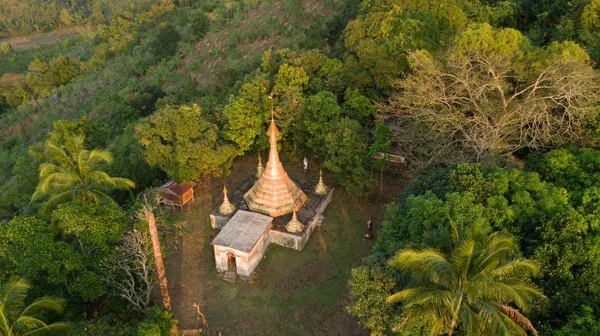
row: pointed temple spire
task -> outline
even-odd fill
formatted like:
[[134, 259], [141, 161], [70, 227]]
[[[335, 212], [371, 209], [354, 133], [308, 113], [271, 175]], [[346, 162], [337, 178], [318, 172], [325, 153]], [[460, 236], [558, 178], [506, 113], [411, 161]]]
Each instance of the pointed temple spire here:
[[223, 202], [218, 209], [219, 213], [226, 216], [230, 215], [234, 213], [236, 209], [234, 205], [229, 201], [227, 193], [227, 189], [225, 185], [224, 184], [223, 195]]
[[285, 227], [288, 232], [295, 233], [301, 232], [305, 226], [298, 220], [297, 216], [296, 209], [294, 206], [292, 219], [287, 223]]
[[250, 210], [265, 214], [275, 218], [292, 212], [294, 208], [300, 208], [306, 202], [307, 198], [306, 194], [289, 177], [280, 161], [277, 148], [277, 139], [279, 132], [272, 116], [272, 118], [267, 134], [269, 138], [270, 146], [269, 157], [264, 171], [262, 175], [255, 184], [244, 196], [244, 198]]
[[323, 174], [322, 169], [320, 169], [319, 176], [319, 181], [315, 188], [314, 193], [318, 195], [326, 195], [327, 193], [327, 186], [324, 184], [323, 179]]
[[258, 156], [258, 160], [257, 169], [255, 175], [255, 176], [258, 180], [262, 175], [264, 171], [264, 168], [262, 163], [262, 159], [259, 151]]

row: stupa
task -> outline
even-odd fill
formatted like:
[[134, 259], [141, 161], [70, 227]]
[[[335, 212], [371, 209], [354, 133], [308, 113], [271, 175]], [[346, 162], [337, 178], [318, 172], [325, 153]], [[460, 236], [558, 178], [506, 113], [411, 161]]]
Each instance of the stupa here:
[[279, 132], [273, 118], [271, 118], [271, 122], [267, 134], [269, 137], [270, 146], [269, 157], [264, 172], [252, 188], [245, 193], [243, 197], [249, 209], [272, 217], [279, 217], [293, 212], [293, 209], [300, 209], [307, 200], [307, 196], [288, 175], [280, 161], [277, 148], [277, 137]]

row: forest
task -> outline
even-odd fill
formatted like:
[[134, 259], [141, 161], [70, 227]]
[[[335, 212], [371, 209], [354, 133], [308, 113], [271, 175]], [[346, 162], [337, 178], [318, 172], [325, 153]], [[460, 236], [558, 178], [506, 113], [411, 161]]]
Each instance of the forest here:
[[197, 182], [230, 175], [235, 161], [267, 149], [267, 123], [273, 115], [279, 129], [280, 150], [296, 160], [306, 157], [319, 164], [340, 191], [360, 203], [381, 203], [390, 155], [372, 159], [378, 152], [399, 155], [407, 161], [401, 172], [407, 186], [386, 205], [372, 251], [348, 270], [346, 310], [369, 335], [600, 335], [600, 71], [600, 0], [212, 0], [76, 1], [0, 0], [0, 38], [16, 37], [70, 27], [86, 27], [86, 33], [49, 46], [16, 51], [7, 38], [0, 47], [0, 285], [0, 335], [10, 336], [52, 332], [59, 335], [172, 335], [177, 322], [170, 311], [150, 298], [157, 287], [147, 209], [154, 209], [162, 241], [176, 226], [169, 214], [143, 196], [166, 181]]

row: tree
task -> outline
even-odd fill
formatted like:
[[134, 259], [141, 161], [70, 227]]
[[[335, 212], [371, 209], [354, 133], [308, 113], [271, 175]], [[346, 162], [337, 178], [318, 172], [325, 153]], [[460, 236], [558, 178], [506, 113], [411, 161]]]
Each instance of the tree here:
[[[585, 124], [595, 117], [596, 102], [600, 98], [597, 81], [598, 76], [589, 63], [589, 58], [582, 48], [571, 42], [554, 43], [544, 49], [532, 47], [518, 31], [511, 29], [497, 30], [485, 24], [471, 26], [457, 37], [453, 48], [439, 61], [429, 52], [421, 50], [410, 54], [411, 75], [394, 83], [398, 91], [393, 95], [388, 104], [380, 105], [379, 110], [382, 116], [392, 116], [399, 117], [394, 127], [401, 143], [414, 143], [416, 148], [421, 146], [431, 149], [416, 160], [453, 163], [461, 159], [469, 161], [490, 161], [496, 156], [511, 158], [512, 154], [523, 148], [536, 149], [572, 142], [585, 143], [589, 140]], [[412, 133], [409, 128], [419, 126], [426, 129], [418, 133]], [[438, 138], [433, 141], [427, 134], [428, 130], [437, 134]]]
[[150, 42], [148, 47], [151, 51], [157, 60], [160, 61], [175, 54], [177, 50], [177, 44], [181, 39], [181, 35], [173, 25], [168, 23], [160, 25], [154, 37]]
[[223, 113], [227, 121], [225, 128], [225, 138], [236, 144], [239, 150], [238, 153], [243, 153], [251, 149], [257, 140], [257, 137], [262, 136], [267, 132], [265, 126], [270, 114], [270, 101], [268, 98], [267, 91], [270, 84], [268, 80], [262, 75], [258, 75], [249, 82], [243, 84], [238, 95], [231, 98], [229, 102], [225, 107]]
[[420, 0], [416, 1], [364, 1], [362, 7], [362, 14], [356, 19], [349, 22], [345, 29], [344, 44], [347, 50], [345, 62], [346, 73], [351, 81], [367, 89], [388, 90], [393, 79], [408, 70], [407, 51], [418, 49], [436, 51], [444, 48], [448, 43], [453, 33], [463, 28], [467, 20], [457, 1], [451, 0]]
[[7, 54], [11, 52], [12, 50], [12, 46], [11, 44], [7, 42], [3, 42], [0, 46], [0, 50], [5, 53]]
[[66, 301], [57, 297], [45, 296], [37, 299], [29, 305], [25, 306], [25, 300], [29, 291], [32, 287], [28, 281], [22, 278], [13, 277], [6, 282], [0, 290], [0, 329], [0, 333], [4, 336], [48, 335], [63, 335], [70, 330], [69, 324], [59, 322], [48, 324], [44, 315], [47, 312], [63, 313]]
[[332, 132], [340, 125], [341, 115], [341, 109], [337, 102], [337, 99], [333, 93], [326, 91], [322, 91], [305, 99], [302, 109], [301, 115], [302, 125], [305, 126], [301, 129], [307, 133], [302, 142], [322, 160], [326, 157], [326, 153], [324, 150], [327, 136]]
[[59, 56], [50, 63], [44, 61], [37, 58], [31, 62], [28, 68], [29, 71], [26, 76], [25, 80], [29, 88], [31, 88], [36, 95], [43, 96], [50, 95], [60, 87], [68, 83], [80, 73], [79, 63], [75, 60], [66, 56]]
[[167, 106], [156, 112], [136, 126], [136, 135], [143, 149], [145, 159], [151, 166], [160, 168], [178, 182], [183, 182], [197, 179], [203, 174], [211, 174], [220, 175], [228, 170], [238, 150], [234, 146], [222, 142], [219, 138], [219, 130], [217, 126], [205, 119], [199, 105], [177, 107]]
[[537, 331], [526, 317], [519, 310], [527, 311], [534, 301], [545, 298], [541, 292], [527, 278], [538, 273], [539, 267], [535, 261], [518, 258], [518, 247], [512, 238], [501, 233], [495, 233], [488, 236], [475, 236], [461, 241], [448, 257], [433, 249], [416, 250], [412, 249], [404, 249], [399, 251], [390, 262], [390, 265], [410, 275], [415, 284], [408, 287], [388, 297], [387, 302], [391, 303], [402, 302], [406, 320], [425, 318], [430, 322], [432, 335], [437, 335], [443, 332], [451, 335], [458, 330], [462, 330], [468, 335], [492, 334], [497, 335], [526, 335], [529, 331], [537, 336]]
[[204, 37], [208, 31], [210, 27], [210, 21], [207, 15], [203, 11], [199, 10], [193, 12], [189, 15], [188, 20], [190, 27], [192, 33], [196, 39]]
[[81, 262], [81, 266], [73, 269], [68, 284], [69, 292], [77, 295], [85, 301], [90, 302], [107, 293], [106, 283], [108, 276], [105, 269], [107, 261], [113, 259], [117, 253], [116, 245], [123, 235], [127, 226], [125, 213], [118, 205], [113, 202], [102, 204], [81, 203], [77, 202], [59, 205], [53, 212], [50, 223], [52, 228], [57, 234], [61, 241], [69, 244]]
[[343, 187], [350, 191], [360, 192], [369, 184], [371, 176], [367, 170], [368, 148], [368, 136], [366, 131], [357, 121], [347, 118], [342, 118], [331, 132], [325, 136], [324, 149], [324, 156], [323, 167], [333, 172]]
[[146, 234], [138, 230], [133, 230], [123, 237], [111, 265], [108, 269], [108, 284], [115, 290], [115, 294], [123, 298], [128, 301], [135, 311], [146, 311], [151, 302], [151, 296], [154, 285], [154, 270], [151, 245]]
[[75, 135], [67, 143], [60, 146], [50, 142], [46, 143], [46, 149], [57, 154], [62, 160], [51, 163], [47, 162], [40, 165], [40, 181], [32, 198], [34, 200], [46, 195], [51, 196], [44, 206], [44, 211], [47, 215], [59, 204], [76, 201], [99, 203], [104, 202], [114, 202], [106, 193], [116, 189], [127, 189], [134, 188], [135, 184], [128, 179], [111, 177], [101, 169], [102, 164], [112, 162], [112, 156], [108, 151], [100, 150], [88, 150], [84, 149], [85, 136]]
[[0, 226], [0, 260], [8, 266], [2, 269], [4, 276], [9, 277], [17, 275], [21, 277], [40, 279], [52, 285], [61, 285], [67, 283], [72, 272], [83, 267], [83, 261], [67, 243], [56, 240], [55, 235], [47, 221], [33, 216], [20, 216], [14, 218], [6, 224]]
[[[149, 231], [152, 244], [152, 248], [154, 260], [156, 266], [156, 270], [164, 308], [169, 311], [171, 311], [171, 299], [168, 290], [168, 283], [164, 266], [157, 227], [156, 220], [153, 210], [154, 205], [145, 199], [138, 213], [138, 217], [143, 220], [147, 221], [149, 227]], [[177, 325], [173, 324], [171, 331], [171, 335], [178, 335]], [[156, 199], [153, 200], [155, 204], [159, 203], [158, 200], [159, 195], [155, 195]]]

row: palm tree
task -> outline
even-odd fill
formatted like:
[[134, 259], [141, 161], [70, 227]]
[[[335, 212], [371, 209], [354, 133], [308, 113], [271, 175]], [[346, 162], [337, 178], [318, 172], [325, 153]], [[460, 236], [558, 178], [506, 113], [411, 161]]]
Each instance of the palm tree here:
[[530, 276], [537, 274], [539, 270], [538, 264], [531, 260], [517, 258], [518, 249], [515, 242], [511, 237], [501, 233], [461, 240], [448, 258], [438, 251], [431, 249], [418, 250], [410, 249], [402, 249], [388, 262], [394, 267], [406, 273], [414, 280], [414, 284], [388, 297], [388, 303], [403, 302], [404, 320], [395, 327], [400, 328], [405, 321], [423, 318], [432, 324], [431, 335], [438, 335], [443, 332], [452, 335], [459, 327], [468, 335], [526, 335], [528, 331], [537, 336], [537, 331], [530, 322], [519, 310], [526, 310], [532, 302], [546, 297], [529, 280]]
[[128, 179], [112, 177], [100, 169], [103, 163], [112, 163], [112, 157], [109, 151], [101, 150], [85, 150], [84, 145], [84, 136], [76, 134], [68, 143], [61, 147], [51, 143], [46, 144], [46, 150], [58, 156], [55, 163], [44, 163], [40, 165], [40, 181], [32, 198], [34, 200], [46, 195], [50, 196], [44, 207], [45, 214], [51, 212], [57, 205], [73, 201], [78, 201], [99, 203], [104, 202], [113, 202], [112, 198], [106, 194], [112, 190], [134, 188], [136, 184]]
[[16, 277], [11, 279], [0, 288], [0, 335], [5, 336], [23, 336], [46, 335], [65, 335], [70, 328], [68, 324], [64, 323], [59, 323], [47, 324], [43, 315], [45, 311], [50, 311], [58, 313], [62, 313], [66, 304], [66, 300], [54, 297], [46, 296], [37, 299], [29, 305], [25, 307], [25, 299], [28, 292], [32, 287], [29, 282], [24, 279]]

